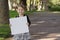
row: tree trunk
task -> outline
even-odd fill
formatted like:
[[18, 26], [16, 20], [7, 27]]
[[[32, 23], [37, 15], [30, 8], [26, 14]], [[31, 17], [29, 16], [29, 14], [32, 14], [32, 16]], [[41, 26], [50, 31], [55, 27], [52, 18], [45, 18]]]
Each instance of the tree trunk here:
[[31, 7], [30, 2], [32, 1], [30, 0], [26, 0], [27, 7], [27, 11], [28, 11], [32, 10], [30, 9]]
[[42, 7], [44, 7], [44, 10], [47, 11], [48, 11], [48, 6], [49, 0], [41, 0], [42, 2]]
[[9, 10], [12, 10], [11, 2], [12, 1], [8, 0], [9, 6]]
[[9, 13], [8, 15], [9, 11], [8, 4], [8, 0], [0, 0], [0, 34], [6, 34], [11, 31], [8, 30], [10, 29], [9, 26]]

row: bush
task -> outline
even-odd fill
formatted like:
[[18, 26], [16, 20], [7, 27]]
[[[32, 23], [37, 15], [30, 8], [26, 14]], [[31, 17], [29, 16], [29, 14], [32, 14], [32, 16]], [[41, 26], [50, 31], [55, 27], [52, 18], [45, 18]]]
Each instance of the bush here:
[[9, 14], [10, 18], [15, 17], [19, 14], [15, 11], [11, 11], [10, 9]]
[[[16, 11], [11, 11], [10, 9], [9, 14], [10, 18], [13, 18], [19, 15], [18, 14]], [[35, 11], [25, 11], [26, 16], [27, 15], [32, 13], [33, 12]]]
[[50, 11], [60, 11], [60, 5], [58, 4], [55, 5], [51, 3], [49, 3], [48, 8]]

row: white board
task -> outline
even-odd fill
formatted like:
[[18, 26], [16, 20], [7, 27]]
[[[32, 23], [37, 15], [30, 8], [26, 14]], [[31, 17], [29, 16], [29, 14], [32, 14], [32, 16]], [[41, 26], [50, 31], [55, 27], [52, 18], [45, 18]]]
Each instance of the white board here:
[[29, 29], [27, 23], [27, 17], [25, 16], [23, 17], [11, 18], [9, 19], [10, 23], [11, 27], [10, 25], [11, 31], [11, 33], [12, 35], [17, 34], [29, 32]]

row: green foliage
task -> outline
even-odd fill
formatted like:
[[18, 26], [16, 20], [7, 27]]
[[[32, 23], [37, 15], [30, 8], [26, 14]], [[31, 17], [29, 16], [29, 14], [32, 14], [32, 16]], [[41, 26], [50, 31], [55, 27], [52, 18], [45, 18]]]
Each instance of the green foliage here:
[[58, 4], [60, 4], [60, 0], [52, 0], [48, 1], [55, 5]]
[[50, 11], [60, 11], [60, 6], [59, 2], [60, 2], [59, 0], [52, 0], [51, 2], [50, 0], [48, 7]]
[[11, 11], [10, 9], [9, 14], [10, 18], [15, 17], [19, 14], [15, 11]]
[[[12, 11], [10, 10], [9, 14], [10, 18], [13, 18], [19, 15], [18, 14], [16, 11]], [[27, 15], [32, 13], [33, 12], [35, 11], [25, 11], [26, 16]]]

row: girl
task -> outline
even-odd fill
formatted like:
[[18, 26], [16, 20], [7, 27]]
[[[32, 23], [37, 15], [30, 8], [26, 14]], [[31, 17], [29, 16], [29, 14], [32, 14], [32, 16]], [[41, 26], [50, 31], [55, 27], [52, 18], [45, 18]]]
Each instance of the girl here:
[[[28, 16], [24, 14], [25, 10], [24, 11], [24, 6], [23, 5], [19, 5], [16, 10], [18, 12], [19, 16], [16, 17], [22, 17], [20, 16], [24, 17], [22, 16], [27, 16], [27, 22], [29, 23], [26, 23], [29, 27], [31, 23]], [[13, 39], [16, 40], [30, 40], [30, 34], [28, 33], [20, 33], [22, 34], [17, 34], [13, 36]]]

